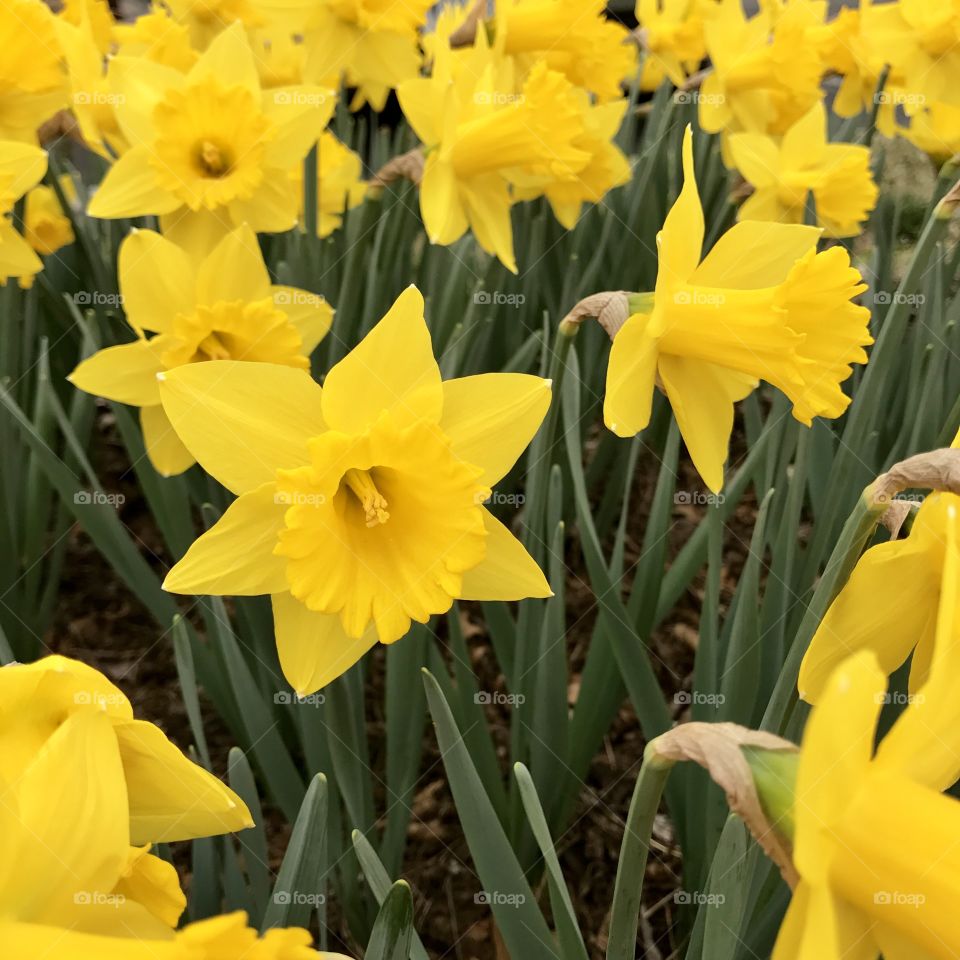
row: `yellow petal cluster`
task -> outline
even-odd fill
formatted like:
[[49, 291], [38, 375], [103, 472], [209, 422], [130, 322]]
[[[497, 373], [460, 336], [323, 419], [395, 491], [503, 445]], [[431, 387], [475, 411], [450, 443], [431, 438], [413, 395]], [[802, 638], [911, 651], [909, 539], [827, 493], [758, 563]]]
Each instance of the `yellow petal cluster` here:
[[187, 759], [153, 724], [135, 719], [127, 697], [98, 671], [74, 660], [52, 655], [30, 665], [9, 665], [0, 670], [0, 819], [4, 840], [4, 867], [0, 874], [0, 942], [7, 960], [30, 960], [58, 954], [76, 960], [211, 960], [241, 956], [259, 960], [309, 960], [315, 956], [307, 930], [273, 929], [260, 939], [241, 912], [175, 928], [186, 905], [174, 866], [149, 852], [151, 843], [221, 834], [254, 825], [242, 800], [210, 773]]
[[13, 222], [14, 207], [18, 200], [39, 183], [47, 170], [47, 158], [45, 152], [38, 147], [25, 143], [0, 140], [0, 283], [4, 283], [11, 278], [19, 278], [22, 285], [29, 286], [35, 274], [42, 270], [42, 263], [29, 242], [21, 234]]
[[442, 382], [424, 319], [422, 295], [412, 286], [354, 350], [328, 372], [322, 390], [305, 371], [288, 366], [232, 362], [191, 364], [163, 374], [160, 391], [164, 409], [182, 441], [210, 474], [239, 496], [222, 517], [168, 574], [164, 588], [177, 593], [271, 595], [279, 657], [286, 677], [299, 694], [308, 695], [343, 673], [377, 642], [390, 643], [404, 636], [412, 623], [449, 610], [454, 598], [510, 600], [551, 595], [546, 579], [520, 543], [484, 506], [494, 483], [507, 473], [539, 427], [550, 401], [549, 382], [524, 374], [487, 374]]
[[158, 472], [166, 476], [181, 473], [195, 462], [172, 428], [162, 408], [157, 375], [189, 363], [226, 360], [283, 364], [301, 370], [309, 369], [309, 355], [331, 326], [333, 311], [323, 298], [300, 289], [271, 284], [255, 233], [246, 225], [229, 233], [197, 264], [185, 250], [156, 232], [147, 230], [134, 232], [121, 243], [118, 265], [122, 303], [136, 337], [135, 341], [105, 348], [80, 363], [69, 377], [74, 385], [90, 393], [140, 408], [146, 451]]
[[632, 436], [648, 425], [655, 386], [659, 381], [671, 403], [690, 456], [709, 489], [721, 490], [735, 402], [750, 393], [761, 379], [773, 384], [792, 400], [794, 417], [808, 425], [815, 416], [839, 417], [850, 402], [839, 385], [851, 375], [853, 364], [867, 362], [864, 347], [872, 342], [868, 330], [869, 310], [850, 301], [866, 288], [841, 247], [815, 252], [820, 230], [800, 225], [743, 221], [724, 234], [701, 261], [705, 223], [693, 171], [692, 134], [688, 127], [683, 142], [684, 186], [658, 237], [659, 266], [655, 292], [637, 300], [635, 311], [615, 336], [607, 374], [604, 414], [606, 425], [619, 436]]
[[93, 217], [113, 218], [159, 215], [164, 235], [200, 256], [232, 229], [245, 223], [258, 232], [289, 231], [296, 224], [299, 196], [290, 173], [317, 141], [334, 108], [337, 96], [325, 88], [302, 85], [263, 91], [250, 45], [239, 21], [215, 37], [187, 74], [147, 61], [119, 55], [111, 61], [109, 76], [118, 124], [130, 147], [112, 166], [89, 204], [88, 213]]
[[646, 55], [641, 76], [641, 90], [653, 91], [666, 79], [680, 88], [699, 68], [706, 55], [703, 21], [705, 15], [709, 15], [713, 0], [637, 0], [635, 11], [640, 30], [640, 40]]
[[[838, 666], [826, 682], [804, 732], [794, 804], [794, 861], [800, 877], [773, 953], [773, 960], [813, 957], [906, 960], [955, 957], [960, 949], [960, 928], [955, 919], [960, 884], [960, 849], [955, 841], [960, 829], [960, 802], [941, 793], [960, 777], [960, 729], [956, 691], [960, 628], [958, 592], [960, 581], [956, 503], [947, 506], [939, 603], [935, 611], [935, 638], [926, 664], [930, 670], [891, 729], [874, 750], [880, 709], [889, 701], [884, 667], [877, 663], [872, 642]], [[895, 626], [896, 618], [874, 624], [880, 634]], [[898, 616], [909, 603], [901, 593]]]

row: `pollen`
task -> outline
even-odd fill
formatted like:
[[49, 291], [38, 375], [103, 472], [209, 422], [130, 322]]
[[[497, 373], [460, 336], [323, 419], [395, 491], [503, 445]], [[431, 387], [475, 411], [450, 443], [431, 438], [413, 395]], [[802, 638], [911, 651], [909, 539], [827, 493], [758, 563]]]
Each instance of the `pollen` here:
[[387, 500], [377, 488], [369, 471], [350, 468], [344, 476], [344, 482], [359, 501], [365, 513], [366, 526], [370, 528], [386, 523], [390, 517]]
[[211, 140], [202, 140], [198, 150], [198, 164], [203, 175], [213, 178], [219, 178], [228, 173], [231, 165], [228, 157], [223, 149]]

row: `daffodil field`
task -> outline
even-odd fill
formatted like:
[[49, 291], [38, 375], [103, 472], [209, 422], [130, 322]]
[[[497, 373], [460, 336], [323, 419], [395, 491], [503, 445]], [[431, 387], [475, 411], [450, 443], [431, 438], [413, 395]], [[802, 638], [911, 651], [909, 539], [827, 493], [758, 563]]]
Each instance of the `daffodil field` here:
[[0, 0], [0, 838], [0, 960], [407, 960], [959, 960], [960, 924], [960, 217], [960, 1], [636, 0], [636, 5], [584, 0]]

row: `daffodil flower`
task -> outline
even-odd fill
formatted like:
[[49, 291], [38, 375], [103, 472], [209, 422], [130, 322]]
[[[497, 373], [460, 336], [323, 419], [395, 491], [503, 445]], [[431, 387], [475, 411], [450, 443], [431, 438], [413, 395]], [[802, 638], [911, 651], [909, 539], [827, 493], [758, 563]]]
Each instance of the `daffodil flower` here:
[[131, 146], [110, 169], [91, 200], [87, 211], [93, 217], [114, 218], [159, 215], [163, 234], [200, 257], [230, 230], [247, 222], [256, 232], [283, 232], [296, 224], [299, 198], [290, 173], [318, 139], [335, 106], [336, 96], [324, 87], [300, 86], [262, 91], [253, 55], [241, 23], [237, 22], [219, 34], [187, 74], [141, 59], [115, 57], [109, 70], [118, 124]]
[[534, 67], [519, 94], [502, 85], [502, 63], [484, 48], [482, 32], [478, 33], [477, 71], [461, 69], [453, 75], [451, 51], [438, 50], [433, 76], [405, 82], [397, 92], [405, 116], [426, 148], [426, 162], [420, 189], [420, 208], [430, 242], [451, 245], [470, 228], [480, 246], [516, 273], [510, 210], [512, 204], [511, 181], [547, 183], [556, 180], [574, 180], [591, 159], [590, 153], [574, 145], [585, 129], [584, 106], [571, 82], [541, 61]]
[[[128, 321], [138, 335], [133, 342], [105, 348], [80, 363], [68, 379], [82, 391], [139, 407], [145, 446], [153, 466], [164, 476], [179, 474], [196, 462], [169, 424], [160, 402], [157, 374], [185, 364], [215, 360], [260, 361], [309, 369], [309, 355], [330, 327], [333, 312], [323, 298], [303, 290], [271, 284], [255, 233], [244, 225], [228, 235], [197, 265], [185, 251], [154, 231], [135, 231], [122, 242], [118, 260], [121, 296]], [[144, 332], [157, 334], [148, 339]]]
[[[938, 622], [929, 678], [874, 752], [877, 720], [887, 698], [885, 673], [870, 650], [861, 650], [838, 667], [829, 679], [804, 731], [794, 802], [794, 862], [800, 877], [773, 953], [773, 960], [815, 957], [902, 960], [956, 957], [960, 951], [960, 927], [956, 919], [960, 857], [960, 802], [940, 793], [960, 777], [960, 702], [957, 698], [960, 564], [958, 560], [956, 507], [951, 505]], [[877, 624], [881, 632], [895, 626], [895, 620]]]
[[747, 18], [740, 0], [722, 0], [716, 10], [704, 19], [704, 34], [712, 69], [703, 81], [698, 99], [700, 125], [707, 132], [734, 131], [781, 132], [809, 110], [820, 97], [821, 57], [814, 40], [822, 18], [816, 13], [823, 8], [803, 3], [791, 3], [783, 9], [771, 31], [769, 18], [762, 15]]
[[193, 67], [199, 55], [191, 44], [189, 27], [184, 23], [178, 21], [163, 7], [152, 8], [131, 22], [115, 23], [113, 31], [117, 54], [124, 57], [134, 57], [151, 61], [185, 73]]
[[222, 957], [248, 957], [252, 960], [309, 960], [316, 957], [306, 930], [276, 928], [260, 939], [240, 912], [175, 929], [186, 904], [174, 866], [148, 852], [150, 840], [188, 839], [253, 826], [247, 809], [235, 794], [176, 749], [154, 725], [133, 719], [128, 699], [99, 672], [74, 660], [53, 656], [29, 665], [11, 665], [0, 669], [0, 829], [4, 838], [4, 868], [0, 873], [0, 942], [5, 960], [32, 960], [58, 954], [76, 960], [209, 960]]
[[677, 87], [682, 86], [689, 75], [696, 71], [706, 55], [703, 27], [702, 0], [637, 0], [635, 12], [642, 35], [642, 43], [647, 53], [641, 77], [641, 89], [654, 91], [666, 77]]
[[[214, 835], [253, 826], [248, 809], [236, 794], [215, 777], [189, 759], [152, 723], [135, 719], [128, 698], [98, 671], [77, 661], [58, 656], [49, 656], [29, 665], [16, 664], [0, 668], [0, 783], [11, 786], [23, 780], [49, 747], [47, 742], [69, 723], [93, 716], [105, 722], [96, 738], [116, 753], [115, 774], [124, 788], [122, 824], [131, 844], [138, 845]], [[75, 812], [60, 828], [73, 830], [79, 817]], [[126, 865], [128, 843], [124, 844], [123, 861]], [[66, 803], [70, 791], [63, 791]]]
[[[62, 248], [73, 243], [75, 239], [70, 219], [66, 215], [55, 192], [51, 187], [40, 185], [29, 191], [26, 196], [24, 208], [24, 221], [25, 239], [37, 253], [46, 256], [55, 253]], [[76, 196], [72, 180], [69, 175], [64, 175], [59, 181], [65, 196], [68, 200]]]
[[943, 491], [928, 494], [915, 516], [908, 537], [871, 546], [859, 560], [849, 578], [829, 608], [812, 639], [801, 665], [798, 683], [800, 697], [812, 703], [819, 701], [830, 674], [845, 658], [860, 650], [870, 649], [887, 675], [897, 670], [912, 653], [910, 687], [914, 693], [926, 682], [933, 654], [938, 607], [946, 555], [944, 548], [960, 507], [960, 497]]
[[5, 0], [0, 6], [0, 50], [4, 51], [0, 63], [0, 140], [14, 140], [36, 144], [38, 127], [61, 109], [67, 106], [68, 82], [64, 54], [59, 41], [57, 20], [43, 0]]
[[763, 379], [782, 390], [792, 402], [794, 416], [808, 426], [814, 416], [838, 417], [850, 402], [839, 386], [851, 374], [851, 364], [867, 362], [863, 347], [872, 342], [867, 330], [869, 311], [849, 301], [866, 288], [842, 247], [817, 253], [818, 228], [744, 221], [725, 233], [701, 263], [704, 221], [693, 169], [692, 134], [688, 126], [683, 143], [684, 186], [658, 237], [659, 266], [655, 292], [635, 299], [636, 310], [615, 336], [608, 367], [604, 413], [605, 424], [620, 437], [633, 436], [647, 425], [658, 378], [670, 402], [693, 462], [710, 490], [720, 491], [735, 407]]
[[442, 382], [423, 315], [423, 297], [411, 286], [355, 349], [329, 371], [321, 389], [305, 371], [269, 364], [196, 364], [163, 374], [160, 391], [165, 410], [183, 442], [207, 471], [239, 496], [214, 527], [198, 539], [168, 575], [164, 587], [174, 593], [271, 595], [280, 663], [297, 694], [308, 695], [343, 673], [377, 642], [390, 643], [404, 636], [412, 623], [449, 610], [454, 599], [514, 600], [551, 595], [543, 574], [518, 541], [483, 505], [494, 483], [507, 473], [539, 427], [550, 401], [549, 382], [524, 374], [487, 374]]
[[551, 68], [564, 74], [570, 82], [591, 92], [602, 102], [622, 97], [622, 83], [635, 75], [637, 68], [637, 52], [625, 27], [605, 17], [606, 0], [504, 0], [496, 4], [495, 25], [497, 46], [507, 55], [531, 62], [544, 61]]
[[284, 25], [303, 38], [307, 56], [304, 75], [313, 82], [328, 82], [329, 77], [342, 78], [345, 85], [357, 88], [350, 109], [357, 110], [367, 103], [377, 112], [384, 108], [390, 90], [417, 76], [422, 61], [418, 45], [418, 32], [424, 25], [433, 0], [409, 0], [399, 3], [394, 0], [258, 0], [275, 24]]
[[818, 223], [829, 237], [850, 237], [858, 235], [877, 200], [878, 190], [871, 173], [869, 147], [847, 143], [828, 143], [826, 138], [827, 118], [823, 104], [818, 102], [810, 111], [787, 131], [781, 140], [757, 133], [732, 134], [729, 139], [730, 154], [738, 170], [755, 189], [738, 211], [739, 220], [771, 220], [786, 223], [803, 223], [809, 194], [813, 194]]
[[16, 202], [42, 179], [47, 169], [47, 156], [43, 150], [30, 144], [8, 141], [0, 141], [0, 284], [13, 277], [20, 278], [21, 284], [28, 286], [35, 274], [42, 270], [43, 264], [28, 242], [17, 230], [13, 223], [11, 215]]

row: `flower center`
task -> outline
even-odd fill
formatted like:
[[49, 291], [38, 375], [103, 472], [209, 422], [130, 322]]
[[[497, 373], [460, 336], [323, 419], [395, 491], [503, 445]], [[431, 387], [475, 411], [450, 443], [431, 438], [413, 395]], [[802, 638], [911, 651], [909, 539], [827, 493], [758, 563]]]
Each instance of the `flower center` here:
[[387, 510], [388, 502], [378, 489], [369, 470], [349, 469], [344, 476], [343, 481], [360, 503], [364, 511], [367, 528], [386, 523], [390, 516]]
[[227, 151], [211, 140], [205, 139], [198, 145], [196, 160], [198, 168], [203, 176], [211, 178], [219, 178], [230, 172], [231, 164]]

